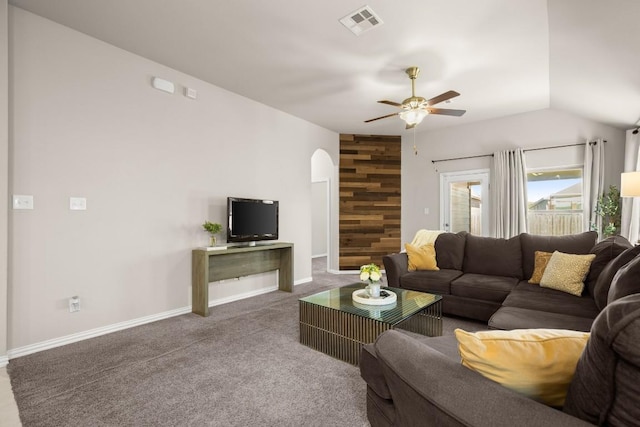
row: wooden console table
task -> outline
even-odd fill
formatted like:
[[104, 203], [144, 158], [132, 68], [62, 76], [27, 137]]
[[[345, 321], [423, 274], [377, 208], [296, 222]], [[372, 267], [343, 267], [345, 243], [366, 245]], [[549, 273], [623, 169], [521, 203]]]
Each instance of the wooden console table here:
[[209, 282], [241, 277], [270, 271], [279, 270], [279, 278], [278, 289], [284, 291], [291, 292], [293, 287], [293, 243], [274, 243], [251, 246], [244, 246], [232, 247], [222, 250], [214, 250], [208, 251], [205, 247], [192, 250], [192, 312], [205, 317], [209, 315]]

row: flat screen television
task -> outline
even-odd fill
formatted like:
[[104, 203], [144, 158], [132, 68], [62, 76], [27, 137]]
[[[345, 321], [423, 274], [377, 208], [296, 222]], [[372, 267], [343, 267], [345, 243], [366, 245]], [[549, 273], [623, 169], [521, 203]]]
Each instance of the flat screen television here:
[[253, 242], [267, 240], [277, 240], [279, 232], [279, 217], [278, 213], [279, 205], [278, 201], [228, 197], [227, 200], [227, 242]]

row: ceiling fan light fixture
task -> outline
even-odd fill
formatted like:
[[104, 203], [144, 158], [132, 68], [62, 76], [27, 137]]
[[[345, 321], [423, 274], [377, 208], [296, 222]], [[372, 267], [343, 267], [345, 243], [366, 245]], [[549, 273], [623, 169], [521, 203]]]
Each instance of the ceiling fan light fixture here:
[[402, 120], [406, 122], [407, 125], [416, 125], [422, 122], [422, 121], [428, 114], [427, 110], [421, 109], [410, 109], [400, 113], [399, 115]]
[[467, 110], [436, 108], [432, 108], [436, 104], [450, 100], [450, 99], [460, 95], [457, 91], [450, 90], [428, 100], [415, 94], [415, 81], [419, 73], [419, 67], [410, 67], [405, 70], [411, 81], [411, 97], [405, 99], [402, 103], [386, 100], [381, 100], [377, 102], [401, 108], [401, 112], [389, 114], [364, 121], [367, 123], [394, 116], [399, 116], [402, 120], [406, 122], [406, 129], [414, 128], [418, 124], [428, 115], [432, 114], [461, 117]]

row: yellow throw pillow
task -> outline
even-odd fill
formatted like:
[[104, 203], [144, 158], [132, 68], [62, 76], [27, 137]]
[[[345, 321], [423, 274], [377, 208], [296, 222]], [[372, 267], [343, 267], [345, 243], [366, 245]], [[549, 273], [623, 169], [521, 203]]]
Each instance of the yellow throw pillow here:
[[570, 254], [555, 251], [551, 257], [540, 281], [540, 286], [558, 290], [577, 296], [581, 296], [584, 288], [584, 281], [589, 271], [591, 263], [596, 256], [595, 254], [580, 255]]
[[535, 251], [534, 266], [534, 270], [531, 277], [528, 281], [528, 283], [533, 284], [539, 284], [544, 272], [551, 257], [552, 253], [549, 252]]
[[458, 348], [462, 359], [462, 365], [510, 389], [550, 406], [563, 407], [569, 385], [575, 372], [577, 363], [589, 338], [589, 333], [568, 330], [546, 329], [525, 329], [505, 331], [499, 330], [470, 333], [456, 328], [455, 334], [459, 344]]
[[404, 245], [408, 255], [408, 271], [425, 270], [440, 270], [437, 266], [435, 248], [433, 244], [428, 244], [418, 247], [417, 247], [407, 243]]

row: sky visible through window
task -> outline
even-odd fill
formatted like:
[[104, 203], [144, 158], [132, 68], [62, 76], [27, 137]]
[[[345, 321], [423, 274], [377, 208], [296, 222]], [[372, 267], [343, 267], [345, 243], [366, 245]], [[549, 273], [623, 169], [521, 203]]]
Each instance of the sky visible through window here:
[[538, 181], [529, 181], [527, 185], [527, 194], [528, 202], [535, 202], [543, 198], [548, 198], [550, 195], [563, 190], [577, 183], [583, 182], [581, 178], [573, 178], [571, 179], [561, 179]]

